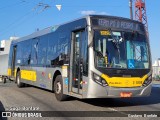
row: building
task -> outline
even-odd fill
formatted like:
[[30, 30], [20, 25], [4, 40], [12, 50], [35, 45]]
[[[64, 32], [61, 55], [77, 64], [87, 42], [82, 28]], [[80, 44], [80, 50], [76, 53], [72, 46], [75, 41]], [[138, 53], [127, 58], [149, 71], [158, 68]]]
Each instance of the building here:
[[10, 48], [11, 41], [14, 40], [18, 39], [18, 37], [10, 37], [10, 39], [8, 40], [1, 40], [0, 45], [0, 67], [1, 65], [0, 70], [0, 76], [8, 75], [7, 74], [8, 64], [8, 59]]
[[153, 71], [152, 75], [154, 78], [158, 78], [156, 77], [160, 78], [160, 58], [158, 58], [152, 66]]
[[0, 45], [0, 55], [4, 55], [9, 54], [10, 46], [12, 40], [15, 40], [19, 38], [17, 37], [10, 37], [10, 39], [8, 40], [1, 40]]

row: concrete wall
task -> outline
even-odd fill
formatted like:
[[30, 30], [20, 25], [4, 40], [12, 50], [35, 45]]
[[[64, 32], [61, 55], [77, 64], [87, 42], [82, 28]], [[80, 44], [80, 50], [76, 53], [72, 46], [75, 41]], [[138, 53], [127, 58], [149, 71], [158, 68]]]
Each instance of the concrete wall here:
[[7, 75], [8, 66], [8, 62], [9, 52], [10, 48], [11, 40], [6, 40], [5, 43], [4, 51], [0, 51], [0, 75]]
[[8, 54], [3, 54], [5, 55], [0, 55], [0, 75], [7, 75], [8, 65], [8, 57], [9, 59]]
[[154, 63], [152, 67], [153, 73], [152, 72], [152, 77], [156, 77], [157, 75], [160, 76], [160, 58], [158, 58]]
[[[12, 40], [6, 40], [5, 43], [4, 51], [0, 51], [0, 56], [2, 55], [9, 54], [10, 47], [11, 41]], [[0, 58], [0, 59], [1, 59], [2, 58]]]

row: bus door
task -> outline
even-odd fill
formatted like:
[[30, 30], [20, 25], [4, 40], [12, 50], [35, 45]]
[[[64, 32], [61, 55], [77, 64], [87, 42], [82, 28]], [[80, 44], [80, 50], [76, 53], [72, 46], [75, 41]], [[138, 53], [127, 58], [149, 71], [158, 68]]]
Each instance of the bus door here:
[[11, 77], [14, 77], [15, 73], [15, 68], [16, 56], [17, 50], [17, 46], [13, 46], [12, 58], [11, 67]]
[[82, 81], [83, 73], [82, 75], [83, 70], [82, 59], [81, 60], [82, 54], [81, 56], [82, 51], [81, 53], [82, 47], [82, 42], [84, 38], [85, 40], [85, 31], [83, 30], [79, 31], [73, 33], [72, 41], [71, 56], [71, 64], [70, 64], [72, 69], [71, 70], [70, 74], [71, 78], [70, 81], [71, 79], [71, 91], [78, 94], [82, 94]]

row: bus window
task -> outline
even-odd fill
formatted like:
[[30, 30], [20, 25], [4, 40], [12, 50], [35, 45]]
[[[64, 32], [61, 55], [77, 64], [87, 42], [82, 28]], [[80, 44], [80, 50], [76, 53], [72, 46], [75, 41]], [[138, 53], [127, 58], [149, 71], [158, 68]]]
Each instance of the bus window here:
[[69, 63], [68, 54], [68, 42], [69, 40], [67, 34], [64, 32], [63, 31], [60, 35], [59, 40], [58, 47], [59, 45], [59, 53], [60, 51], [59, 55], [60, 53], [59, 64], [63, 65], [64, 64], [69, 64], [68, 61]]
[[46, 63], [46, 55], [48, 44], [48, 37], [47, 36], [43, 36], [41, 37], [40, 38], [40, 39], [38, 43], [38, 65], [45, 65]]
[[82, 34], [82, 38], [81, 41], [82, 39], [81, 48], [81, 60], [83, 67], [83, 75], [87, 76], [88, 74], [88, 44], [87, 39], [85, 33], [85, 32], [80, 33]]
[[22, 48], [23, 56], [23, 64], [25, 65], [29, 65], [30, 64], [31, 54], [31, 40], [27, 40], [29, 41], [22, 42], [22, 46], [23, 50]]
[[23, 54], [23, 53], [22, 49], [23, 51], [22, 44], [20, 43], [18, 43], [17, 46], [16, 50], [17, 48], [16, 58], [16, 62], [15, 60], [16, 65], [21, 65], [23, 62], [22, 58]]
[[32, 43], [32, 47], [31, 58], [31, 63], [32, 65], [36, 65], [38, 61], [38, 39], [36, 38], [37, 39], [33, 39]]
[[112, 31], [113, 36], [109, 31], [95, 31], [95, 40], [94, 44], [95, 44], [96, 57], [96, 61], [97, 67], [106, 68], [125, 68], [127, 67], [126, 62], [125, 47], [125, 43], [122, 38], [121, 32]]
[[51, 34], [49, 35], [48, 44], [47, 57], [47, 59], [46, 64], [49, 65], [54, 65], [57, 63], [53, 62], [58, 56], [57, 51], [58, 44], [57, 46], [57, 42], [56, 39], [55, 41], [56, 37], [51, 37], [56, 35], [52, 34]]
[[[146, 43], [142, 41], [143, 42], [135, 41], [127, 41], [127, 52], [128, 66], [130, 69], [137, 68], [147, 68], [145, 69], [149, 68], [148, 57], [147, 48], [148, 50], [147, 45]], [[132, 66], [130, 65], [133, 64]]]

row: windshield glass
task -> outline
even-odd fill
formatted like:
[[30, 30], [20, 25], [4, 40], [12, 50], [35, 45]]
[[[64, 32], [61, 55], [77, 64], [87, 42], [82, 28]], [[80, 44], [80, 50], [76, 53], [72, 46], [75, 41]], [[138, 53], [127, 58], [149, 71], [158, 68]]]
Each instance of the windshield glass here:
[[94, 36], [94, 42], [95, 58], [96, 66], [98, 67], [109, 68], [113, 68], [132, 69], [149, 69], [149, 57], [148, 46], [146, 38], [144, 35], [140, 34], [137, 32], [122, 32], [106, 30], [96, 30]]

